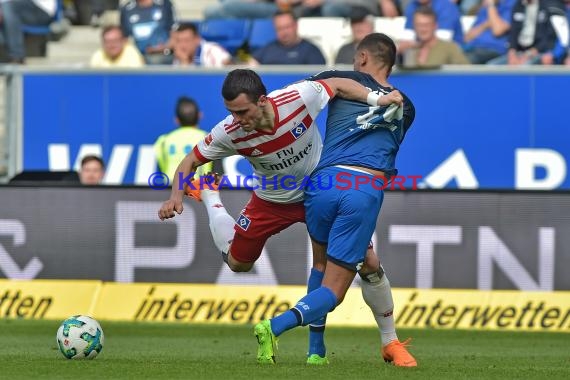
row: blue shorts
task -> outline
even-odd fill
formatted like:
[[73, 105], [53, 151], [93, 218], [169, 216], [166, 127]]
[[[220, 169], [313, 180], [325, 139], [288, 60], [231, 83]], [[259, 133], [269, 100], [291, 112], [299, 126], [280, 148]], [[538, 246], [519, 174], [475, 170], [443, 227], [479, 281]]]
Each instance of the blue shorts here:
[[383, 200], [383, 195], [384, 180], [367, 173], [338, 167], [326, 167], [311, 175], [311, 184], [305, 189], [305, 207], [307, 228], [312, 239], [323, 244], [328, 244], [327, 250], [328, 260], [354, 271], [359, 270], [364, 260], [368, 246], [375, 229], [377, 220]]

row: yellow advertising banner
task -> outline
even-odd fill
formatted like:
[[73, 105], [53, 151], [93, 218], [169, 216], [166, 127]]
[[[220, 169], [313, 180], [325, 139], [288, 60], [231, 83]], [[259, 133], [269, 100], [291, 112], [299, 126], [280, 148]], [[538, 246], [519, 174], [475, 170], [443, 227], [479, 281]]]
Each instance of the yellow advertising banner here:
[[[191, 284], [107, 283], [96, 281], [52, 281], [48, 280], [18, 281], [0, 280], [0, 318], [61, 319], [77, 314], [89, 314], [100, 320], [194, 323], [220, 323], [243, 324], [254, 323], [279, 314], [291, 308], [305, 293], [305, 288], [300, 286], [244, 286]], [[395, 307], [394, 314], [398, 327], [424, 328], [547, 331], [570, 332], [570, 292], [489, 291], [443, 289], [393, 289]], [[375, 321], [358, 288], [350, 288], [342, 304], [328, 315], [328, 325], [363, 326], [375, 326]]]
[[457, 290], [450, 289], [438, 290], [399, 289], [394, 292], [395, 301], [398, 305], [395, 312], [397, 326], [402, 327], [456, 328], [473, 329], [511, 330], [550, 331], [570, 332], [570, 292], [540, 292]]
[[252, 323], [281, 313], [289, 309], [306, 291], [304, 287], [296, 286], [263, 287], [259, 286], [201, 285], [173, 284], [144, 284], [140, 283], [132, 284], [106, 283], [102, 290], [95, 308], [95, 314], [102, 319], [130, 321], [206, 322], [211, 323]]
[[95, 300], [102, 285], [102, 281], [88, 281], [42, 280], [24, 281], [0, 279], [0, 318], [50, 319], [64, 319], [70, 316], [80, 314], [92, 315]]
[[[95, 308], [95, 315], [102, 319], [133, 321], [160, 321], [216, 323], [253, 323], [266, 318], [270, 318], [292, 307], [305, 293], [305, 288], [298, 286], [281, 286], [277, 287], [167, 284], [127, 284], [105, 283]], [[453, 328], [509, 330], [560, 331], [570, 332], [570, 292], [538, 292], [414, 289], [393, 289], [396, 307], [394, 313], [398, 327], [429, 328]], [[342, 304], [329, 314], [327, 323], [331, 325], [374, 326], [375, 321], [358, 288], [351, 288]]]

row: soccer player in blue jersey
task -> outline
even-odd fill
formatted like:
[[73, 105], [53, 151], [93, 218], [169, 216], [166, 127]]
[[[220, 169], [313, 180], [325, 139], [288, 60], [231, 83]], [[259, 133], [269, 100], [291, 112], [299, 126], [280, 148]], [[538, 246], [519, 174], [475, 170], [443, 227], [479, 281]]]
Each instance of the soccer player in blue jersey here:
[[[312, 283], [313, 289], [290, 310], [270, 320], [262, 321], [254, 327], [258, 342], [257, 360], [261, 363], [275, 363], [276, 337], [288, 330], [301, 325], [324, 326], [325, 315], [341, 303], [357, 271], [369, 286], [363, 288], [364, 298], [373, 311], [382, 333], [391, 329], [383, 324], [382, 318], [390, 316], [394, 340], [383, 336], [382, 355], [386, 361], [394, 361], [397, 366], [417, 366], [416, 360], [406, 351], [405, 344], [396, 339], [393, 327], [392, 307], [383, 311], [379, 304], [394, 306], [389, 283], [377, 257], [366, 254], [368, 242], [372, 236], [383, 199], [382, 189], [389, 178], [396, 174], [395, 159], [401, 143], [415, 116], [415, 109], [409, 98], [401, 94], [400, 101], [387, 107], [370, 106], [362, 103], [336, 98], [329, 104], [326, 135], [321, 159], [311, 177], [314, 183], [330, 182], [333, 186], [308, 186], [305, 195], [306, 220], [315, 253], [326, 251], [328, 261], [321, 284]], [[387, 81], [396, 58], [396, 46], [390, 38], [383, 34], [373, 33], [364, 38], [357, 47], [354, 63], [355, 72], [324, 72], [310, 78], [316, 80], [332, 76], [353, 78], [373, 91], [369, 96], [369, 104], [376, 104], [377, 97], [383, 96], [395, 90]], [[336, 186], [340, 175], [358, 177], [367, 176], [368, 181], [357, 186], [354, 182], [350, 188]]]

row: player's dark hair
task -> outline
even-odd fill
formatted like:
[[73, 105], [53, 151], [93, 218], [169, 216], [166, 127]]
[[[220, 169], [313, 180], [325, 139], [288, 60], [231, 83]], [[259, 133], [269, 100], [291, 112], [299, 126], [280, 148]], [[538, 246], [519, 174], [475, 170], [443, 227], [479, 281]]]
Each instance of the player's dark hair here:
[[198, 105], [194, 99], [185, 96], [181, 96], [183, 97], [178, 98], [175, 111], [180, 124], [183, 126], [192, 126], [197, 125], [200, 111]]
[[364, 50], [368, 51], [374, 59], [391, 69], [395, 65], [397, 50], [394, 41], [386, 35], [382, 33], [371, 33], [365, 37], [357, 46], [357, 51]]
[[83, 166], [92, 161], [94, 161], [98, 162], [101, 166], [102, 169], [105, 169], [105, 164], [102, 158], [96, 155], [87, 155], [83, 157], [81, 161], [81, 168], [83, 168]]
[[257, 102], [261, 96], [267, 94], [266, 88], [258, 74], [252, 70], [248, 69], [236, 69], [229, 72], [224, 81], [222, 88], [222, 96], [227, 101], [231, 101], [237, 98], [242, 93], [246, 95], [251, 102]]

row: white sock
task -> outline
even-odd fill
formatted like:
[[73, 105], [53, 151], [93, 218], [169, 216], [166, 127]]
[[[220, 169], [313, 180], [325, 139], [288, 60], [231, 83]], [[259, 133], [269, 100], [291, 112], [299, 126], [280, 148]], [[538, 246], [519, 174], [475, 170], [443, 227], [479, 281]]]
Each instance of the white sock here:
[[385, 273], [380, 279], [377, 272], [365, 276], [369, 281], [361, 280], [361, 287], [363, 298], [371, 310], [379, 328], [383, 347], [394, 340], [398, 339], [396, 332], [393, 312], [394, 304], [389, 281]]
[[232, 241], [234, 236], [234, 230], [235, 220], [227, 212], [221, 201], [218, 191], [208, 190], [201, 190], [201, 197], [206, 207], [209, 219], [209, 225], [214, 242], [217, 248], [224, 253], [228, 253]]

